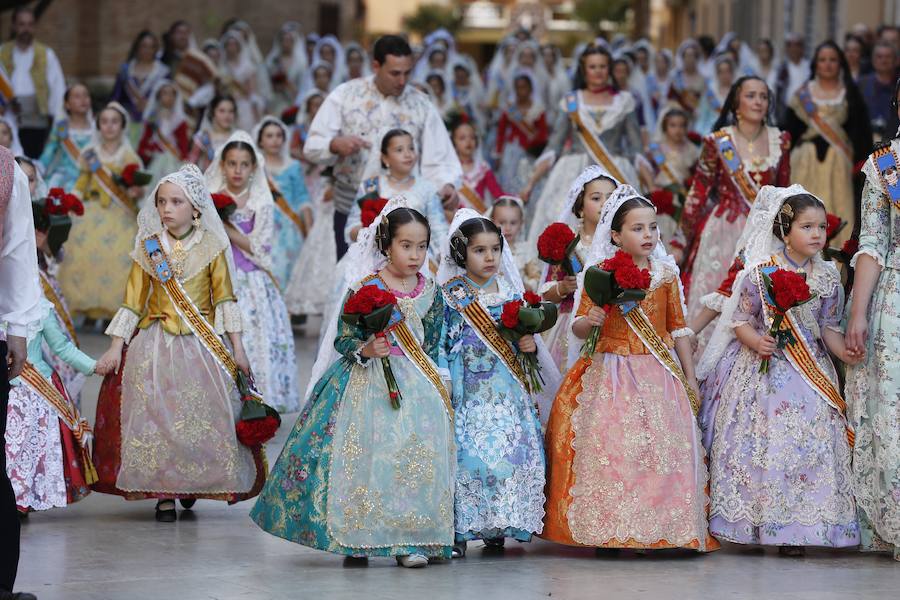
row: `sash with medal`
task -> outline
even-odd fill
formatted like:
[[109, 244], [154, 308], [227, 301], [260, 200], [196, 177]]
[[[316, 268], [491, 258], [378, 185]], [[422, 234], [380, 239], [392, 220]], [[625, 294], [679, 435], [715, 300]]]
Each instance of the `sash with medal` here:
[[69, 313], [65, 308], [60, 297], [52, 286], [46, 274], [40, 270], [40, 281], [45, 298], [53, 304], [57, 315], [60, 317], [73, 343], [77, 346], [79, 345], [74, 325]]
[[584, 123], [580, 114], [577, 93], [573, 91], [566, 94], [566, 109], [576, 133], [589, 153], [596, 163], [604, 167], [611, 176], [618, 181], [622, 182], [626, 181], [619, 169], [612, 159], [610, 154], [601, 140]]
[[460, 193], [466, 200], [472, 209], [481, 214], [483, 214], [487, 211], [487, 207], [483, 199], [470, 187], [468, 185], [462, 184], [459, 191]]
[[526, 393], [530, 393], [526, 375], [516, 356], [515, 352], [508, 342], [502, 337], [490, 313], [478, 300], [476, 291], [463, 276], [457, 276], [446, 282], [442, 287], [445, 300], [450, 307], [458, 311], [473, 329], [481, 341], [502, 361], [513, 374]]
[[280, 191], [272, 178], [267, 176], [268, 185], [273, 197], [274, 203], [291, 221], [297, 228], [304, 239], [308, 233], [308, 228], [302, 217], [295, 212], [290, 206], [284, 196]]
[[137, 208], [135, 204], [128, 196], [126, 192], [116, 181], [114, 176], [109, 170], [101, 161], [95, 150], [91, 148], [85, 151], [82, 156], [99, 187], [114, 201], [121, 206], [135, 213]]
[[870, 160], [873, 165], [885, 192], [896, 209], [900, 210], [900, 172], [898, 172], [898, 158], [891, 144], [886, 146], [876, 149], [871, 156]]
[[752, 206], [759, 191], [759, 186], [748, 174], [733, 141], [726, 130], [720, 129], [713, 134], [718, 152], [728, 173], [748, 207]]
[[655, 142], [649, 145], [649, 151], [650, 157], [654, 165], [670, 180], [672, 184], [676, 185], [681, 193], [683, 193], [683, 182], [677, 178], [671, 170], [667, 163], [665, 154], [660, 144]]
[[69, 134], [69, 124], [67, 120], [60, 120], [56, 126], [56, 132], [62, 146], [73, 162], [78, 163], [81, 153], [81, 151], [72, 140]]
[[844, 140], [841, 134], [832, 127], [822, 116], [819, 112], [810, 92], [808, 85], [803, 85], [796, 93], [801, 106], [809, 119], [809, 123], [814, 127], [819, 134], [826, 139], [829, 143], [837, 148], [852, 165], [853, 162], [853, 152], [851, 148]]
[[66, 397], [30, 363], [26, 362], [19, 378], [46, 399], [54, 409], [67, 428], [71, 430], [76, 440], [81, 448], [85, 482], [90, 485], [98, 481], [98, 476], [91, 459], [89, 448], [92, 437], [92, 431], [87, 421], [82, 418], [74, 404]]
[[653, 357], [672, 375], [681, 382], [687, 395], [693, 414], [697, 415], [700, 408], [700, 401], [694, 389], [690, 386], [682, 368], [675, 360], [670, 350], [653, 326], [649, 319], [637, 302], [626, 302], [618, 305], [626, 321], [631, 329], [638, 337]]
[[[801, 376], [826, 403], [838, 412], [845, 424], [847, 438], [851, 449], [854, 445], [855, 439], [855, 433], [846, 416], [846, 404], [839, 391], [831, 380], [821, 369], [816, 361], [813, 353], [802, 334], [794, 316], [788, 310], [782, 323], [782, 329], [790, 330], [796, 342], [787, 344], [782, 351], [788, 361]], [[757, 282], [757, 287], [768, 321], [771, 322], [774, 304], [763, 284]], [[778, 267], [778, 262], [774, 258], [758, 268], [760, 280], [762, 273], [772, 274]]]
[[[237, 386], [240, 371], [232, 355], [212, 326], [192, 301], [176, 278], [168, 263], [168, 259], [157, 234], [145, 239], [142, 244], [145, 256], [154, 269], [158, 280], [180, 316], [227, 376], [234, 380]], [[251, 384], [249, 388], [250, 394], [255, 400], [262, 402], [262, 397]]]
[[158, 141], [164, 150], [180, 160], [183, 159], [181, 152], [174, 143], [165, 136], [156, 123], [151, 125]]
[[537, 131], [529, 125], [520, 111], [517, 106], [513, 105], [507, 111], [508, 119], [509, 123], [528, 139], [532, 138]]
[[[400, 309], [395, 306], [388, 329], [405, 355], [432, 384], [440, 395], [448, 415], [452, 419], [454, 415], [451, 399], [447, 390], [434, 362], [425, 352], [410, 330]], [[389, 291], [385, 283], [376, 275], [372, 275], [361, 281], [361, 286], [374, 285], [382, 290]]]
[[206, 152], [207, 158], [211, 163], [215, 158], [215, 150], [213, 146], [211, 138], [208, 132], [204, 130], [200, 132], [199, 137], [199, 143], [200, 149]]
[[706, 93], [706, 99], [710, 107], [714, 112], [718, 113], [721, 109], [722, 104], [712, 87], [708, 87]]

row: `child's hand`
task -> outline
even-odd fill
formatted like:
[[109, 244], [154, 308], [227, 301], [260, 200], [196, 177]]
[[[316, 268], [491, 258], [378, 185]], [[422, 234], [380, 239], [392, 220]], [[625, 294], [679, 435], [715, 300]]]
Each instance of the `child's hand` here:
[[133, 200], [140, 200], [143, 195], [143, 187], [139, 186], [131, 186], [126, 189], [126, 193], [129, 198]]
[[846, 365], [855, 366], [865, 361], [866, 356], [866, 352], [864, 349], [858, 351], [848, 347], [840, 358]]
[[519, 339], [518, 346], [519, 350], [525, 353], [533, 353], [537, 351], [536, 343], [533, 335], [526, 335]]
[[602, 327], [605, 322], [607, 315], [606, 311], [601, 307], [593, 306], [586, 315], [586, 320], [591, 326], [598, 327]]
[[766, 335], [759, 337], [754, 348], [753, 349], [758, 353], [761, 358], [768, 358], [773, 354], [777, 348], [776, 340], [772, 336]]
[[699, 346], [699, 342], [698, 337], [695, 332], [689, 336], [691, 344], [692, 353], [695, 354], [697, 353]]
[[96, 374], [105, 375], [118, 372], [121, 364], [121, 349], [119, 348], [112, 347], [98, 359], [95, 369]]
[[250, 375], [250, 367], [249, 360], [242, 345], [241, 345], [234, 348], [233, 357], [240, 371], [249, 377]]
[[573, 294], [577, 289], [577, 278], [574, 276], [566, 276], [563, 280], [559, 281], [556, 285], [557, 290], [562, 297], [564, 297]]
[[367, 358], [387, 358], [390, 354], [390, 343], [388, 342], [386, 337], [377, 337], [365, 345], [362, 351], [362, 355]]

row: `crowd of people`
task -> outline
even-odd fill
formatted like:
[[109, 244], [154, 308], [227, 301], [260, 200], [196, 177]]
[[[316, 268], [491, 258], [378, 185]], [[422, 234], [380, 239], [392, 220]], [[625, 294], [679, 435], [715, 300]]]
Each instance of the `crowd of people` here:
[[[782, 59], [766, 39], [751, 47], [735, 35], [685, 40], [675, 52], [621, 36], [579, 43], [569, 57], [520, 28], [503, 39], [485, 69], [440, 30], [414, 48], [402, 36], [384, 35], [370, 49], [284, 23], [265, 57], [248, 23], [229, 20], [220, 38], [195, 44], [190, 24], [179, 20], [161, 37], [144, 30], [136, 38], [108, 99], [93, 98], [85, 84], [65, 80], [53, 51], [34, 40], [34, 13], [25, 7], [13, 15], [14, 39], [0, 47], [0, 74], [11, 88], [0, 131], [0, 209], [0, 321], [5, 322], [12, 387], [3, 393], [6, 444], [0, 537], [18, 540], [19, 515], [69, 505], [94, 491], [156, 501], [156, 520], [173, 523], [199, 499], [236, 502], [257, 497], [250, 518], [270, 534], [357, 560], [386, 555], [407, 568], [465, 555], [470, 540], [500, 551], [507, 538], [527, 543], [534, 535], [566, 545], [644, 551], [669, 547], [711, 552], [723, 542], [776, 546], [789, 557], [815, 546], [885, 552], [900, 560], [900, 407], [897, 378], [900, 209], [898, 174], [898, 29], [855, 27], [842, 44], [826, 40], [809, 52], [802, 36], [788, 36]], [[293, 328], [320, 338], [310, 381], [299, 381]], [[263, 446], [284, 413], [301, 413], [269, 472]], [[81, 387], [91, 374], [104, 376], [92, 427], [80, 411]], [[79, 349], [78, 332], [93, 328], [111, 337], [109, 351], [95, 359]], [[12, 597], [17, 551], [0, 556], [0, 598]], [[322, 316], [322, 332], [309, 331], [310, 316]]]

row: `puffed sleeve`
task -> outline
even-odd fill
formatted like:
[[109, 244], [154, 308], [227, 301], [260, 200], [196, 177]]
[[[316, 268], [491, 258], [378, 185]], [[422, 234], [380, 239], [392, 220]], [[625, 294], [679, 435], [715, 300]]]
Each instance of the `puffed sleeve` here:
[[431, 307], [423, 318], [423, 324], [425, 335], [423, 343], [423, 349], [436, 364], [439, 362], [441, 337], [443, 326], [444, 307], [443, 296], [440, 289], [436, 289]]
[[582, 290], [580, 303], [578, 309], [576, 313], [576, 317], [582, 317], [586, 316], [589, 312], [595, 305], [595, 304], [588, 294], [586, 290]]
[[235, 295], [226, 257], [224, 252], [231, 250], [227, 249], [218, 254], [209, 266], [211, 299], [213, 304], [214, 316], [214, 328], [219, 335], [226, 333], [240, 333], [242, 329], [242, 319]]
[[717, 184], [718, 154], [713, 136], [706, 136], [703, 141], [703, 147], [691, 188], [686, 199], [682, 213], [680, 226], [685, 238], [687, 246], [689, 245], [697, 231], [699, 225], [706, 213], [710, 190]]
[[150, 276], [137, 263], [133, 262], [126, 285], [125, 295], [123, 303], [105, 331], [106, 335], [123, 338], [126, 342], [130, 340], [143, 315], [152, 284]]
[[737, 306], [731, 320], [730, 327], [735, 328], [747, 324], [751, 325], [755, 330], [760, 331], [764, 329], [762, 305], [757, 286], [754, 280], [758, 276], [758, 273], [751, 273], [744, 279], [739, 291], [740, 295]]
[[840, 325], [843, 314], [844, 300], [844, 294], [843, 287], [837, 282], [833, 287], [831, 293], [826, 296], [821, 297], [820, 311], [817, 319], [819, 327], [822, 331], [827, 328], [842, 334], [844, 333]]
[[[367, 366], [371, 361], [367, 358], [362, 356], [361, 351], [368, 341], [368, 337], [362, 328], [347, 323], [338, 315], [338, 323], [335, 340], [333, 342], [335, 350], [352, 363]], [[349, 292], [345, 297], [342, 306], [341, 313], [343, 313], [343, 305], [349, 297]]]
[[871, 256], [883, 270], [885, 266], [887, 256], [890, 250], [891, 220], [891, 205], [873, 169], [870, 165], [871, 161], [865, 165], [866, 180], [863, 189], [862, 196], [861, 225], [858, 250], [851, 262], [851, 267], [855, 267], [859, 256], [865, 254]]
[[51, 313], [44, 323], [42, 334], [50, 349], [53, 354], [80, 373], [87, 375], [93, 374], [96, 363], [95, 360], [80, 350], [75, 345], [62, 331], [55, 315]]
[[680, 288], [677, 276], [672, 278], [667, 284], [666, 330], [671, 334], [673, 338], [683, 337], [692, 334], [692, 331], [687, 327], [684, 312], [684, 306]]

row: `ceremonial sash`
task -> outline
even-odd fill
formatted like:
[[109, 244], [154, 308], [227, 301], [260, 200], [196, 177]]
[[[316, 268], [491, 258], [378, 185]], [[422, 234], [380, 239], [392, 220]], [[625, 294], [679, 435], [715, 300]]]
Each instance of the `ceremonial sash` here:
[[507, 112], [509, 123], [528, 139], [532, 138], [536, 134], [536, 129], [531, 127], [527, 122], [517, 107], [513, 106]]
[[[448, 415], [452, 419], [454, 415], [451, 398], [438, 371], [437, 367], [421, 346], [414, 336], [401, 312], [398, 307], [395, 312], [399, 313], [398, 320], [389, 327], [390, 332], [405, 355], [432, 384], [440, 395]], [[363, 280], [362, 285], [373, 284], [385, 291], [389, 291], [386, 284], [375, 274]]]
[[127, 194], [115, 180], [114, 175], [103, 165], [94, 149], [89, 149], [83, 153], [83, 157], [87, 165], [99, 187], [113, 200], [123, 207], [133, 212], [136, 212], [136, 206]]
[[62, 321], [73, 343], [77, 346], [79, 345], [74, 325], [68, 312], [65, 308], [61, 299], [45, 274], [41, 270], [40, 275], [40, 280], [44, 296], [53, 304], [57, 314]]
[[73, 161], [77, 164], [81, 155], [81, 151], [78, 147], [72, 140], [69, 134], [69, 125], [67, 120], [62, 120], [57, 125], [57, 137], [59, 138], [60, 142], [72, 161]]
[[707, 101], [712, 109], [717, 112], [721, 110], [721, 103], [718, 98], [714, 91], [711, 87], [708, 87], [706, 93]]
[[[840, 393], [828, 376], [821, 369], [815, 359], [814, 355], [793, 316], [788, 310], [780, 328], [789, 330], [793, 336], [795, 343], [788, 343], [783, 350], [784, 356], [799, 374], [826, 403], [838, 412], [845, 424], [846, 434], [849, 445], [853, 448], [855, 441], [855, 433], [846, 416], [846, 404]], [[772, 322], [775, 308], [762, 282], [762, 271], [772, 272], [778, 267], [777, 261], [773, 258], [770, 262], [760, 267], [757, 286], [763, 306], [766, 307], [768, 322]]]
[[667, 163], [665, 154], [660, 144], [658, 143], [651, 143], [649, 146], [650, 157], [654, 165], [669, 178], [671, 182], [679, 188], [679, 191], [683, 191], [683, 182], [674, 175]]
[[759, 191], [758, 185], [747, 173], [739, 154], [729, 134], [723, 128], [713, 133], [718, 151], [727, 172], [741, 194], [748, 207], [752, 206]]
[[364, 181], [364, 190], [366, 194], [379, 194], [379, 177], [372, 177]]
[[898, 173], [898, 161], [897, 156], [890, 144], [881, 148], [876, 149], [871, 156], [870, 159], [880, 180], [885, 192], [888, 196], [896, 208], [900, 211], [900, 173]]
[[[143, 240], [142, 247], [149, 263], [155, 270], [158, 280], [180, 316], [227, 376], [238, 382], [239, 369], [232, 355], [216, 332], [187, 294], [181, 284], [174, 276], [168, 264], [168, 258], [157, 234]], [[250, 393], [256, 400], [263, 401], [262, 396], [250, 385]]]
[[511, 371], [526, 393], [530, 393], [527, 377], [512, 347], [500, 334], [493, 319], [488, 311], [478, 300], [476, 292], [463, 276], [458, 276], [449, 280], [442, 288], [447, 304], [459, 312], [467, 323], [473, 328], [479, 338]]
[[8, 78], [6, 73], [0, 68], [0, 106], [6, 107], [11, 103], [15, 96], [11, 83]]
[[[687, 89], [682, 72], [676, 72], [674, 83], [669, 88], [669, 95], [675, 99], [680, 105], [692, 115], [697, 107], [697, 95], [694, 91]], [[689, 103], [687, 94], [691, 95]]]
[[584, 124], [579, 111], [577, 92], [569, 92], [566, 97], [566, 102], [567, 112], [574, 127], [576, 133], [581, 140], [584, 146], [595, 161], [606, 169], [613, 178], [620, 182], [624, 182], [625, 179], [611, 157], [603, 142]]
[[649, 319], [637, 302], [627, 302], [619, 306], [626, 321], [632, 330], [639, 338], [650, 353], [667, 371], [681, 382], [688, 397], [691, 408], [696, 417], [700, 408], [700, 401], [694, 389], [690, 386], [682, 368], [675, 360], [670, 350], [652, 325]]
[[801, 106], [808, 117], [812, 126], [831, 144], [840, 150], [848, 161], [853, 164], [853, 151], [840, 135], [822, 116], [819, 112], [809, 90], [808, 85], [804, 85], [796, 93]]
[[460, 188], [460, 192], [474, 210], [483, 215], [487, 209], [485, 202], [472, 188], [464, 184]]
[[157, 124], [152, 124], [153, 128], [157, 138], [164, 150], [168, 152], [181, 161], [182, 156], [180, 150], [162, 133]]
[[201, 131], [200, 134], [200, 143], [201, 149], [205, 150], [207, 157], [209, 161], [213, 161], [215, 157], [215, 150], [212, 143], [211, 137], [207, 131]]
[[92, 431], [87, 421], [81, 417], [73, 403], [67, 398], [29, 362], [25, 362], [20, 378], [49, 402], [65, 425], [73, 434], [81, 448], [85, 481], [89, 486], [99, 480], [91, 458], [89, 449], [92, 436]]
[[291, 221], [296, 226], [300, 233], [305, 238], [308, 233], [307, 224], [303, 221], [302, 217], [295, 212], [290, 206], [285, 198], [276, 185], [272, 178], [267, 176], [268, 184], [273, 197], [274, 203]]

